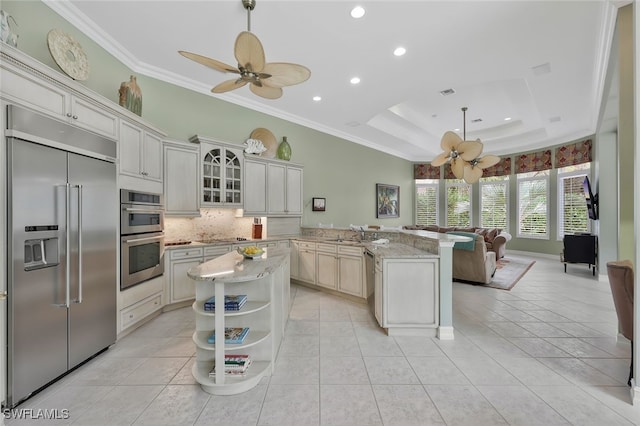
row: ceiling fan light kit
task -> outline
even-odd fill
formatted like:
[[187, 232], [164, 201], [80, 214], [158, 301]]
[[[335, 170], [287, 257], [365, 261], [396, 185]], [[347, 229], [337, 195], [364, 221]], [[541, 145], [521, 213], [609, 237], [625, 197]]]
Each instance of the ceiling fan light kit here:
[[451, 165], [452, 172], [457, 179], [462, 179], [467, 183], [472, 184], [478, 181], [483, 175], [483, 170], [497, 164], [500, 160], [499, 156], [490, 155], [480, 158], [483, 149], [483, 145], [479, 138], [474, 141], [466, 141], [466, 115], [467, 107], [463, 107], [463, 138], [451, 131], [444, 132], [441, 142], [441, 147], [444, 152], [438, 155], [431, 163], [432, 166], [438, 167], [449, 161]]
[[276, 99], [281, 97], [283, 93], [282, 88], [304, 82], [310, 77], [310, 70], [302, 65], [282, 62], [266, 63], [263, 46], [257, 37], [251, 31], [250, 15], [256, 4], [256, 0], [242, 0], [242, 5], [247, 11], [247, 30], [240, 33], [236, 38], [234, 52], [238, 65], [235, 67], [205, 56], [185, 51], [178, 52], [187, 58], [221, 72], [239, 74], [237, 78], [222, 82], [211, 89], [212, 93], [222, 93], [237, 89], [248, 84], [252, 93], [267, 99]]

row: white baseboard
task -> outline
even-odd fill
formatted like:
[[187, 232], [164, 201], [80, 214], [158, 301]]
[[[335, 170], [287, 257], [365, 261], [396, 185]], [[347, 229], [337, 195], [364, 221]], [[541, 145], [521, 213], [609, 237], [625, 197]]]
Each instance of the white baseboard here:
[[438, 339], [443, 340], [454, 340], [454, 328], [451, 326], [439, 326], [438, 329], [437, 335]]
[[538, 257], [548, 259], [561, 261], [560, 260], [559, 254], [553, 254], [533, 252], [524, 251], [507, 249], [505, 252], [505, 257], [507, 257], [511, 254], [518, 256]]

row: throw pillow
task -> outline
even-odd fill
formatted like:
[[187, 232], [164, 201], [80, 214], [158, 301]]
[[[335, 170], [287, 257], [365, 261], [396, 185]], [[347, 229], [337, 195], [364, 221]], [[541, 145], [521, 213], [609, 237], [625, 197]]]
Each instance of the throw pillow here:
[[488, 242], [493, 242], [493, 241], [498, 234], [500, 233], [501, 229], [497, 228], [494, 228], [490, 230], [485, 234], [485, 241]]

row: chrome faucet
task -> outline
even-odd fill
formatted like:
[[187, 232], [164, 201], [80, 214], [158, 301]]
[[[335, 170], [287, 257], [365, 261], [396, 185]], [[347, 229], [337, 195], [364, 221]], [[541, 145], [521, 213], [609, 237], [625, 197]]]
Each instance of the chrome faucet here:
[[361, 241], [364, 241], [366, 239], [365, 234], [363, 227], [360, 227], [360, 235]]

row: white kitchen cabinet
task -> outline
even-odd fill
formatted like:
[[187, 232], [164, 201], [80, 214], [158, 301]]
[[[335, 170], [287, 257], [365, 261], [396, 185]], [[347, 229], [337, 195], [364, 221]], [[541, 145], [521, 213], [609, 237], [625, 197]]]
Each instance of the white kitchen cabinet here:
[[246, 185], [244, 211], [244, 216], [302, 216], [303, 202], [302, 194], [303, 186], [303, 169], [301, 165], [290, 163], [286, 161], [246, 156], [245, 161], [245, 175]]
[[257, 161], [246, 157], [244, 163], [245, 188], [244, 201], [244, 214], [251, 216], [267, 216], [267, 195], [268, 191], [267, 174], [267, 163], [263, 161]]
[[119, 336], [128, 333], [155, 316], [155, 314], [159, 314], [164, 304], [165, 276], [160, 276], [126, 289], [123, 291], [118, 291], [118, 310], [119, 312], [117, 329]]
[[298, 247], [298, 279], [311, 284], [316, 284], [316, 247], [315, 243], [300, 241]]
[[8, 67], [2, 67], [0, 78], [3, 98], [15, 102], [74, 125], [98, 134], [114, 139], [118, 138], [118, 117], [99, 103], [75, 94], [40, 78]]
[[242, 147], [195, 135], [189, 139], [191, 143], [200, 143], [200, 207], [220, 207], [243, 208], [243, 190], [244, 184]]
[[299, 242], [294, 240], [290, 242], [290, 274], [291, 278], [296, 279], [300, 278], [299, 277]]
[[318, 243], [316, 245], [316, 285], [335, 290], [337, 287], [337, 262], [336, 245], [332, 244]]
[[157, 182], [161, 183], [163, 178], [162, 169], [162, 154], [163, 148], [161, 136], [142, 127], [132, 123], [122, 120], [120, 123], [120, 141], [119, 145], [120, 175], [127, 175], [135, 178]]
[[337, 261], [338, 278], [337, 287], [338, 291], [360, 297], [365, 297], [365, 291], [363, 249], [360, 247], [337, 245], [337, 250], [338, 254]]
[[228, 253], [231, 249], [231, 245], [217, 245], [215, 246], [210, 246], [204, 247], [204, 262], [214, 259], [224, 254]]
[[199, 163], [199, 146], [194, 144], [177, 141], [164, 140], [163, 144], [164, 170], [164, 181], [165, 215], [170, 216], [177, 216], [196, 217], [200, 216], [199, 205], [198, 177]]
[[165, 273], [167, 273], [168, 285], [168, 304], [170, 304], [192, 300], [195, 298], [195, 282], [187, 276], [187, 271], [193, 267], [203, 263], [203, 247], [190, 247], [188, 248], [167, 250], [168, 256], [165, 255], [168, 266], [165, 262]]
[[439, 323], [439, 317], [438, 258], [383, 258], [380, 263], [376, 257], [376, 274], [375, 313], [381, 327], [386, 328], [389, 335], [421, 335], [434, 336]]
[[376, 258], [375, 264], [374, 275], [374, 314], [377, 321], [381, 327], [383, 323], [382, 310], [383, 281], [382, 266], [382, 262], [380, 258]]

